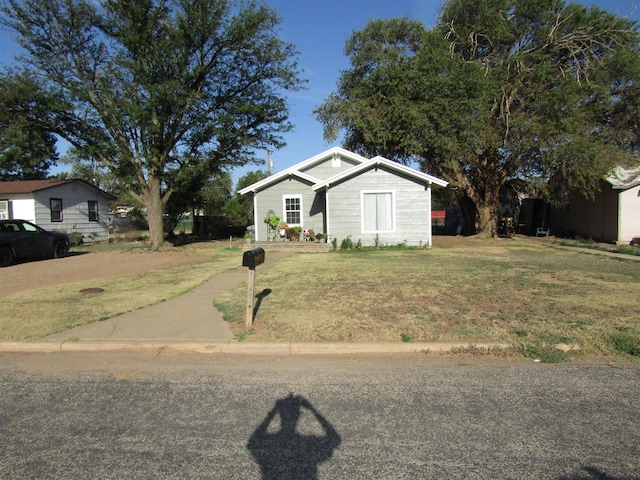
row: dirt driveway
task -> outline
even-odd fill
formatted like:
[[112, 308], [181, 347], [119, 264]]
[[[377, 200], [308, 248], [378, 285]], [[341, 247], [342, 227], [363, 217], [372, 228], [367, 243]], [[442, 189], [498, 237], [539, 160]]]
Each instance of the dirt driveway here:
[[71, 252], [66, 258], [24, 262], [0, 269], [0, 298], [22, 291], [53, 286], [61, 284], [103, 278], [134, 276], [153, 270], [167, 269], [185, 265], [199, 263], [211, 258], [198, 255], [197, 250], [187, 249], [174, 251], [168, 250], [160, 252], [139, 251], [125, 252], [121, 251], [86, 253], [77, 253]]

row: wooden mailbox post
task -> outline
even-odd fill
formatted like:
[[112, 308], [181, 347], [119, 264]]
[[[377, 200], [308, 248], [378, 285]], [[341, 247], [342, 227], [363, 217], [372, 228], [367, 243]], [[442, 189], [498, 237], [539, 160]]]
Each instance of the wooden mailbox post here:
[[252, 327], [254, 312], [254, 300], [255, 296], [254, 292], [255, 284], [255, 270], [257, 266], [264, 263], [265, 259], [265, 252], [263, 248], [258, 247], [244, 252], [242, 265], [249, 268], [249, 273], [247, 293], [247, 308], [245, 325], [248, 327]]

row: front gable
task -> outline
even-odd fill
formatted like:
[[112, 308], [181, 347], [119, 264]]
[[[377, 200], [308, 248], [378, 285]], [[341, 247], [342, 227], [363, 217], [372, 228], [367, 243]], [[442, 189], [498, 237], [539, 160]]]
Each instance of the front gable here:
[[306, 181], [311, 184], [315, 184], [352, 168], [366, 162], [366, 158], [354, 153], [339, 147], [334, 147], [262, 180], [239, 190], [240, 195], [244, 195], [251, 192], [255, 193], [268, 188], [286, 179], [295, 178]]
[[318, 156], [316, 156], [317, 160], [309, 164], [302, 167], [301, 170], [315, 178], [317, 183], [349, 170], [354, 167], [366, 162], [366, 159], [345, 150], [336, 148], [328, 151]]

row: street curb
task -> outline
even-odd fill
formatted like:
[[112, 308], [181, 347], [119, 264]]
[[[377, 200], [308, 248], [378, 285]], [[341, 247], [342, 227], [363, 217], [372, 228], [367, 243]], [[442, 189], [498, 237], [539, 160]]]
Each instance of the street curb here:
[[181, 351], [201, 353], [275, 355], [308, 355], [345, 354], [434, 353], [446, 353], [454, 349], [477, 348], [510, 348], [508, 344], [433, 343], [401, 343], [383, 342], [361, 343], [245, 343], [233, 342], [181, 341], [133, 340], [131, 341], [68, 341], [60, 343], [54, 342], [0, 342], [0, 353], [39, 353], [72, 352], [162, 351]]

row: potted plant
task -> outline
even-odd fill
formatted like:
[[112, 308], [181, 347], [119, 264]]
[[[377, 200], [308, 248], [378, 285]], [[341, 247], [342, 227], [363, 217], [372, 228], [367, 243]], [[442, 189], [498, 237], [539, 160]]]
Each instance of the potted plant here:
[[280, 237], [283, 238], [285, 237], [286, 233], [286, 231], [289, 227], [287, 223], [283, 222], [279, 224], [277, 228], [279, 232]]
[[326, 243], [328, 237], [326, 233], [318, 233], [315, 237], [318, 242], [322, 243]]
[[269, 215], [264, 218], [264, 222], [270, 225], [272, 229], [274, 229], [275, 230], [278, 226], [280, 221], [280, 217], [276, 215]]
[[301, 239], [300, 238], [300, 231], [299, 231], [294, 227], [292, 227], [287, 229], [285, 233], [287, 238], [292, 241]]

